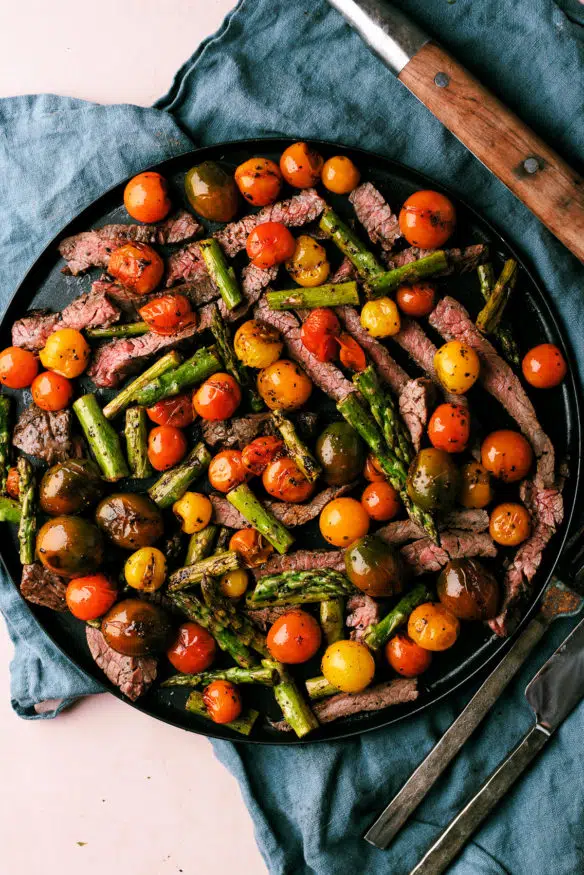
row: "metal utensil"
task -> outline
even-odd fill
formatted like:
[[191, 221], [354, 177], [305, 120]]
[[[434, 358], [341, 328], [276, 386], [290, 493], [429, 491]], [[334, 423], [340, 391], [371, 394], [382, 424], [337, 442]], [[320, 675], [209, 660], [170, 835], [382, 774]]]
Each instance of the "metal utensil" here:
[[553, 733], [584, 697], [584, 619], [576, 627], [535, 676], [526, 688], [525, 695], [535, 714], [536, 723], [514, 749], [487, 779], [479, 790], [451, 822], [409, 875], [441, 875], [458, 854], [475, 831], [543, 748]]

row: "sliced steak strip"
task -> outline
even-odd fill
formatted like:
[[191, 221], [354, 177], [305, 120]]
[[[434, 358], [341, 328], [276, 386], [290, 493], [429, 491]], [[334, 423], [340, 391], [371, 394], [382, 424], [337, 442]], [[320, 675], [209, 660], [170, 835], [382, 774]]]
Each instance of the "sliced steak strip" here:
[[131, 657], [120, 654], [108, 646], [100, 630], [87, 625], [86, 632], [86, 638], [90, 652], [97, 665], [106, 675], [109, 680], [114, 684], [133, 702], [146, 692], [156, 678], [157, 674], [157, 660], [150, 657]]
[[351, 261], [345, 256], [337, 269], [329, 279], [329, 283], [340, 283], [355, 279], [356, 275], [355, 269]]
[[388, 253], [392, 250], [397, 239], [402, 236], [399, 226], [398, 218], [393, 212], [381, 194], [372, 183], [367, 182], [354, 189], [349, 196], [349, 200], [353, 204], [357, 218], [367, 232], [372, 243], [379, 244], [384, 251]]
[[202, 422], [202, 437], [206, 444], [211, 447], [219, 446], [223, 449], [237, 448], [242, 449], [256, 437], [276, 433], [270, 413], [258, 413], [221, 421], [213, 421], [207, 420]]
[[[483, 509], [462, 509], [452, 511], [439, 521], [440, 530], [457, 529], [478, 532], [485, 532], [489, 526], [489, 514]], [[423, 529], [410, 519], [406, 519], [389, 523], [377, 531], [376, 535], [391, 544], [401, 544], [424, 537], [425, 533]]]
[[288, 200], [279, 202], [265, 207], [255, 214], [249, 215], [236, 222], [232, 222], [214, 235], [221, 245], [228, 256], [233, 257], [245, 247], [248, 235], [256, 226], [269, 222], [278, 222], [290, 227], [298, 227], [313, 221], [320, 216], [326, 206], [325, 202], [314, 189], [305, 189]]
[[386, 347], [367, 332], [361, 325], [359, 312], [352, 306], [345, 305], [335, 308], [336, 313], [348, 332], [362, 347], [367, 353], [375, 365], [379, 374], [390, 387], [395, 394], [400, 395], [411, 378], [392, 357]]
[[442, 533], [440, 547], [429, 538], [422, 538], [406, 545], [400, 549], [402, 557], [415, 576], [437, 572], [452, 559], [473, 557], [494, 558], [497, 554], [497, 549], [488, 532], [478, 533], [459, 530], [451, 530]]
[[519, 426], [521, 430], [531, 443], [538, 461], [536, 479], [538, 486], [551, 487], [554, 483], [555, 454], [552, 443], [539, 424], [532, 404], [523, 388], [519, 379], [508, 364], [502, 359], [489, 341], [479, 332], [464, 307], [452, 297], [448, 296], [441, 300], [430, 316], [430, 324], [447, 340], [458, 339], [475, 350], [481, 359], [480, 381], [486, 390], [497, 399]]
[[250, 264], [243, 268], [241, 282], [242, 291], [246, 298], [256, 301], [259, 299], [258, 291], [260, 293], [276, 280], [278, 273], [279, 266], [277, 265], [267, 269], [262, 269], [257, 267], [250, 263]]
[[14, 446], [23, 452], [45, 461], [50, 465], [75, 455], [75, 445], [71, 438], [72, 414], [70, 410], [64, 410], [53, 412], [44, 411], [32, 403], [20, 414], [14, 429], [12, 441]]
[[416, 364], [423, 370], [444, 395], [447, 401], [463, 406], [467, 406], [467, 402], [464, 396], [456, 396], [444, 391], [437, 377], [434, 365], [434, 358], [437, 348], [423, 330], [417, 321], [402, 317], [400, 331], [393, 338], [401, 348], [405, 350]]
[[346, 605], [347, 613], [345, 621], [345, 625], [351, 629], [350, 638], [354, 640], [361, 640], [370, 625], [375, 625], [381, 620], [381, 607], [374, 599], [363, 593], [357, 593], [349, 598]]
[[118, 321], [121, 315], [120, 310], [115, 304], [111, 302], [101, 289], [93, 289], [87, 293], [83, 294], [63, 309], [62, 313], [32, 313], [15, 322], [12, 328], [12, 341], [14, 346], [19, 346], [34, 352], [42, 349], [51, 333], [62, 328], [71, 328], [80, 331], [92, 327], [106, 327]]
[[192, 282], [206, 279], [210, 280], [206, 265], [203, 259], [198, 243], [192, 243], [172, 254], [168, 260], [166, 286], [169, 287], [179, 282]]
[[39, 351], [45, 344], [47, 339], [55, 329], [60, 320], [60, 314], [45, 310], [30, 310], [26, 316], [16, 321], [12, 327], [12, 345], [32, 351]]
[[416, 451], [419, 450], [423, 435], [430, 417], [430, 410], [434, 406], [436, 398], [436, 389], [431, 380], [424, 378], [418, 378], [409, 381], [399, 397], [399, 411], [410, 432], [413, 445]]
[[273, 556], [260, 567], [251, 570], [256, 580], [267, 575], [282, 573], [286, 571], [307, 571], [321, 569], [331, 569], [341, 572], [345, 572], [345, 566], [344, 551], [319, 549], [321, 550], [300, 550], [281, 556]]
[[[289, 527], [293, 527], [303, 525], [318, 516], [326, 504], [336, 497], [340, 497], [352, 488], [353, 484], [349, 484], [341, 487], [328, 487], [313, 497], [311, 501], [303, 504], [297, 504], [271, 500], [264, 500], [263, 504], [280, 522]], [[209, 496], [213, 507], [213, 519], [215, 523], [236, 529], [249, 528], [250, 524], [243, 517], [223, 496], [213, 494]]]
[[270, 626], [281, 616], [290, 611], [290, 606], [276, 606], [257, 609], [247, 609], [244, 613], [262, 632], [267, 632]]
[[[454, 273], [464, 273], [473, 271], [488, 258], [488, 247], [483, 244], [476, 244], [462, 249], [457, 248], [444, 250], [448, 260], [448, 267], [435, 276], [444, 276]], [[391, 256], [387, 263], [388, 269], [394, 269], [411, 263], [425, 257], [435, 251], [431, 249], [423, 249], [416, 247], [411, 247]]]
[[30, 602], [56, 611], [63, 612], [67, 610], [65, 594], [68, 584], [61, 578], [46, 568], [39, 562], [23, 565], [20, 591], [23, 597]]
[[111, 252], [130, 241], [152, 244], [169, 244], [183, 242], [194, 238], [202, 226], [189, 212], [183, 211], [157, 225], [115, 224], [84, 232], [64, 239], [59, 245], [59, 253], [69, 263], [64, 272], [76, 275], [92, 267], [107, 268]]

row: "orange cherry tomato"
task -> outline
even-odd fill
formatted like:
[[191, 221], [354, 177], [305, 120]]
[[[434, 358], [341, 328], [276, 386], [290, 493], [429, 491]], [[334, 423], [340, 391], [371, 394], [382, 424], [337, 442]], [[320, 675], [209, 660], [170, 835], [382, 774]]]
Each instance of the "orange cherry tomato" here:
[[274, 436], [269, 435], [257, 438], [245, 447], [242, 453], [242, 462], [246, 469], [252, 474], [257, 476], [261, 475], [267, 466], [277, 457], [282, 454], [284, 447], [284, 442], [280, 439]]
[[66, 592], [66, 601], [71, 614], [81, 620], [92, 620], [102, 616], [112, 607], [118, 596], [117, 589], [109, 578], [103, 574], [96, 574], [88, 576], [75, 578], [69, 581]]
[[20, 389], [30, 386], [38, 372], [38, 361], [32, 352], [16, 347], [9, 347], [0, 352], [0, 383], [11, 389]]
[[274, 498], [287, 502], [297, 503], [302, 502], [310, 498], [314, 491], [316, 485], [309, 481], [291, 458], [283, 457], [270, 463], [263, 472], [262, 479], [265, 490]]
[[164, 271], [164, 264], [162, 259], [153, 248], [143, 243], [128, 243], [113, 251], [108, 264], [108, 273], [116, 279], [124, 286], [139, 295], [149, 294], [154, 291], [161, 281]]
[[216, 373], [202, 384], [193, 397], [193, 405], [196, 414], [207, 420], [215, 421], [228, 419], [234, 414], [241, 401], [241, 390], [239, 385], [233, 377], [226, 373]]
[[294, 238], [288, 228], [280, 222], [267, 222], [255, 227], [248, 236], [246, 244], [246, 251], [253, 265], [262, 269], [267, 269], [292, 257], [295, 251], [296, 243]]
[[233, 449], [229, 449], [220, 452], [211, 460], [208, 470], [208, 477], [212, 486], [219, 491], [225, 493], [244, 482], [248, 476], [248, 472], [244, 466], [242, 460], [242, 454], [239, 450]]
[[404, 632], [399, 632], [389, 640], [385, 648], [386, 657], [388, 662], [397, 673], [405, 677], [415, 677], [426, 671], [430, 666], [432, 659], [432, 652], [421, 647], [416, 643]]
[[151, 299], [138, 311], [142, 319], [148, 326], [153, 333], [165, 336], [174, 334], [196, 321], [196, 316], [192, 309], [190, 301], [186, 296], [179, 294], [167, 294]]
[[71, 382], [65, 377], [57, 373], [50, 371], [45, 371], [34, 378], [31, 387], [31, 392], [34, 403], [43, 410], [48, 411], [56, 411], [64, 409], [69, 405], [73, 394], [73, 388]]
[[398, 492], [385, 480], [370, 483], [365, 489], [361, 498], [361, 503], [365, 509], [370, 518], [376, 521], [388, 521], [394, 518], [400, 510], [401, 504]]
[[276, 163], [266, 158], [251, 158], [238, 166], [235, 172], [235, 181], [243, 197], [254, 206], [264, 206], [272, 203], [277, 200], [283, 183], [282, 175], [280, 169]]
[[340, 322], [331, 308], [318, 308], [311, 311], [301, 328], [301, 339], [304, 346], [321, 362], [329, 362], [335, 357], [338, 345], [338, 337], [340, 333]]
[[368, 533], [370, 522], [370, 517], [361, 503], [355, 499], [346, 497], [335, 498], [325, 506], [320, 514], [319, 523], [321, 534], [331, 545], [339, 547], [348, 547]]
[[305, 662], [314, 656], [320, 646], [322, 636], [320, 626], [314, 617], [305, 611], [298, 609], [294, 609], [280, 616], [270, 628], [267, 637], [267, 646], [274, 659], [285, 664], [297, 664]]
[[148, 438], [148, 457], [153, 468], [157, 471], [164, 471], [179, 463], [185, 456], [187, 449], [187, 441], [183, 431], [173, 426], [159, 426], [152, 429]]
[[453, 204], [446, 196], [438, 192], [429, 190], [422, 190], [411, 195], [405, 202], [399, 214], [399, 224], [402, 234], [411, 245], [423, 248], [436, 248], [444, 244], [453, 233], [456, 222], [456, 212]]
[[348, 194], [356, 188], [360, 180], [360, 172], [353, 162], [347, 156], [334, 156], [325, 162], [322, 169], [321, 176], [323, 185], [329, 190], [337, 194]]
[[522, 363], [523, 374], [527, 382], [536, 388], [545, 389], [557, 386], [565, 377], [567, 370], [567, 364], [559, 348], [553, 344], [545, 343], [532, 348], [525, 356]]
[[306, 142], [297, 142], [288, 147], [282, 154], [280, 161], [280, 169], [285, 180], [292, 186], [298, 188], [310, 188], [319, 182], [324, 163], [323, 157]]
[[524, 478], [531, 467], [533, 459], [533, 453], [530, 445], [524, 436], [517, 432], [510, 430], [497, 430], [486, 437], [481, 448], [481, 459], [483, 467], [492, 474], [505, 482], [515, 482]]
[[411, 639], [422, 648], [432, 651], [442, 651], [447, 649], [455, 643], [458, 637], [460, 626], [458, 619], [451, 611], [439, 603], [425, 603], [417, 607], [409, 617], [407, 631]]
[[529, 513], [521, 503], [505, 502], [494, 508], [490, 516], [489, 531], [492, 538], [495, 542], [504, 546], [516, 546], [526, 540], [531, 532], [531, 521]]
[[8, 472], [6, 482], [6, 493], [11, 497], [18, 500], [20, 493], [20, 486], [19, 479], [20, 481], [18, 470], [16, 467], [11, 467]]
[[428, 435], [433, 446], [449, 453], [457, 453], [465, 450], [470, 436], [470, 416], [467, 408], [455, 404], [447, 403], [439, 405], [432, 415], [428, 427]]
[[238, 688], [233, 684], [224, 680], [216, 680], [206, 687], [203, 694], [203, 700], [209, 716], [215, 723], [222, 724], [230, 723], [235, 720], [240, 716], [242, 709], [242, 701]]
[[365, 354], [363, 350], [356, 340], [350, 334], [342, 333], [336, 338], [339, 345], [339, 358], [342, 365], [348, 369], [358, 372], [365, 370], [367, 363]]
[[238, 530], [231, 538], [229, 544], [229, 549], [239, 554], [246, 566], [252, 568], [263, 564], [275, 550], [257, 530], [250, 528]]
[[399, 307], [402, 312], [410, 316], [418, 318], [428, 315], [434, 308], [435, 302], [435, 288], [431, 283], [425, 282], [421, 282], [410, 286], [404, 285], [398, 288], [396, 294], [396, 300]]
[[192, 399], [189, 393], [184, 393], [159, 401], [151, 407], [146, 409], [149, 419], [158, 425], [169, 426], [180, 428], [186, 427], [192, 423], [194, 419], [194, 413], [192, 405]]
[[131, 179], [127, 184], [124, 191], [124, 205], [130, 216], [140, 222], [151, 223], [160, 221], [167, 216], [172, 206], [168, 192], [168, 184], [165, 178], [157, 172], [148, 171], [139, 174]]
[[207, 630], [195, 622], [185, 622], [178, 628], [175, 639], [166, 652], [167, 657], [177, 671], [188, 674], [196, 674], [209, 668], [213, 662], [216, 654], [216, 647], [215, 640]]
[[363, 473], [365, 479], [372, 483], [385, 481], [386, 478], [376, 458], [370, 453], [369, 453], [366, 460]]

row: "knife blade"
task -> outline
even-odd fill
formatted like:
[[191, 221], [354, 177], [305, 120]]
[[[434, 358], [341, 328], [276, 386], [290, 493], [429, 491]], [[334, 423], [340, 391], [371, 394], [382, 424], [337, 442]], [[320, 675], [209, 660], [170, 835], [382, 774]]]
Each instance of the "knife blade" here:
[[525, 692], [526, 697], [536, 716], [537, 724], [551, 733], [557, 729], [584, 696], [584, 620], [579, 623], [568, 637], [539, 671], [528, 685]]

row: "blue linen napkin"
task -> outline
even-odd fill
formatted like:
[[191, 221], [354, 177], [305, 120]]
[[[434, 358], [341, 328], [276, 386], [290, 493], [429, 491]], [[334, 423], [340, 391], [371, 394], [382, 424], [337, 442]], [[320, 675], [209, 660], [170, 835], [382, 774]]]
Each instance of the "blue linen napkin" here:
[[[0, 303], [2, 307], [45, 242], [86, 204], [111, 185], [143, 167], [199, 144], [277, 134], [328, 139], [373, 149], [423, 171], [456, 191], [500, 227], [531, 261], [562, 314], [583, 377], [584, 353], [580, 329], [584, 308], [579, 289], [584, 273], [581, 265], [375, 60], [325, 0], [304, 3], [242, 0], [215, 36], [206, 41], [180, 70], [169, 94], [150, 111], [128, 106], [104, 107], [52, 96], [0, 100], [0, 174], [5, 218], [0, 228]], [[360, 835], [470, 698], [470, 688], [405, 723], [346, 742], [298, 748], [249, 747], [214, 741], [215, 753], [237, 778], [255, 823], [257, 840], [270, 872], [295, 875], [351, 873], [407, 873], [439, 830], [530, 725], [531, 715], [521, 695], [522, 687], [574, 623], [559, 621], [524, 671], [388, 852], [379, 852], [363, 842]], [[584, 153], [584, 61], [582, 45], [575, 38], [577, 25], [548, 0], [492, 1], [488, 4], [446, 0], [405, 0], [399, 3], [575, 165]], [[584, 706], [579, 708], [565, 723], [537, 762], [450, 869], [456, 875], [571, 875], [584, 870], [584, 767], [578, 755]], [[12, 675], [12, 703], [20, 716], [35, 717], [34, 703], [47, 698], [70, 700], [99, 688], [55, 651], [6, 579], [1, 580], [0, 604], [16, 647]]]

